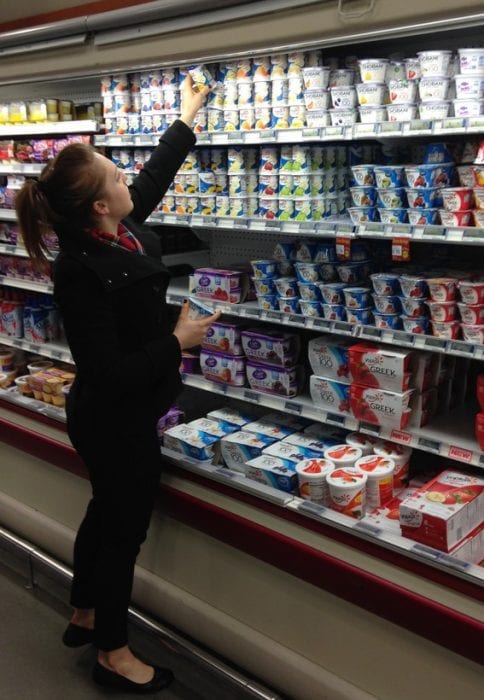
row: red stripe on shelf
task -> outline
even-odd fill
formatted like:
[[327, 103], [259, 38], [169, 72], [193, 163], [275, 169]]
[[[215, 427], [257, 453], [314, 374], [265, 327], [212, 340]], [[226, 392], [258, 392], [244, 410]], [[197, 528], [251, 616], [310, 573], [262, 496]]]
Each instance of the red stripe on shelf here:
[[79, 17], [111, 11], [137, 5], [148, 4], [147, 0], [98, 0], [98, 1], [83, 3], [71, 8], [66, 8], [62, 9], [29, 16], [6, 22], [0, 23], [0, 32], [12, 31], [45, 24], [58, 22]]
[[323, 553], [307, 545], [194, 497], [164, 485], [161, 497], [163, 508], [170, 516], [183, 522], [315, 586], [331, 593], [474, 661], [484, 664], [484, 623], [447, 607], [350, 564]]

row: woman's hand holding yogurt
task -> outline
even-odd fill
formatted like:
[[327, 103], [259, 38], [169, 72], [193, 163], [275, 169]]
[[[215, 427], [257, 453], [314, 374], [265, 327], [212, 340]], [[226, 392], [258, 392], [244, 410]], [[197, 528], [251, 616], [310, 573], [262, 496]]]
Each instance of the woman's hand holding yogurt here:
[[179, 343], [182, 351], [199, 345], [206, 334], [211, 325], [220, 318], [221, 312], [217, 311], [212, 315], [201, 319], [193, 320], [188, 317], [189, 307], [188, 302], [184, 301], [177, 323], [173, 332]]
[[190, 75], [187, 75], [181, 86], [181, 96], [182, 110], [180, 118], [185, 124], [191, 128], [195, 117], [198, 111], [204, 103], [206, 97], [211, 89], [207, 86], [196, 85]]

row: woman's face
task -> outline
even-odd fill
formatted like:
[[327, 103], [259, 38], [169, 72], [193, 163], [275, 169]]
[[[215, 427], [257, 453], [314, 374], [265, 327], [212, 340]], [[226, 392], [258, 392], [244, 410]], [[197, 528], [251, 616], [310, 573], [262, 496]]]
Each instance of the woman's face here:
[[[110, 220], [118, 222], [130, 214], [133, 208], [133, 203], [128, 188], [126, 180], [126, 175], [111, 161], [107, 158], [97, 153], [96, 156], [99, 160], [99, 166], [103, 169], [105, 177], [104, 196], [99, 202], [95, 203], [95, 209], [98, 214], [108, 217]], [[99, 205], [103, 205], [101, 211]]]

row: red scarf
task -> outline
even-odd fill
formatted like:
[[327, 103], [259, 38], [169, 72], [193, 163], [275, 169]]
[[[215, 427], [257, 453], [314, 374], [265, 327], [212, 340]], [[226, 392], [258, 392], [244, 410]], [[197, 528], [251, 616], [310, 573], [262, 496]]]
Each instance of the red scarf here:
[[111, 233], [100, 229], [95, 228], [89, 229], [89, 235], [96, 240], [103, 243], [111, 246], [120, 248], [143, 255], [145, 254], [144, 248], [135, 236], [123, 224], [119, 224], [118, 229], [116, 234]]

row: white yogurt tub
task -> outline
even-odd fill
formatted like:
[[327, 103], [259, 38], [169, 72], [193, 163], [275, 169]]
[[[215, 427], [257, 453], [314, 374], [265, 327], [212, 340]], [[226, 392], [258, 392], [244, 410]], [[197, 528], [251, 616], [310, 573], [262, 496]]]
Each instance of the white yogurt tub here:
[[329, 460], [321, 458], [305, 459], [295, 465], [298, 478], [299, 490], [300, 497], [325, 506], [330, 506], [330, 501], [329, 488], [327, 482], [327, 478], [328, 474], [335, 470], [335, 465]]
[[422, 102], [419, 106], [419, 115], [421, 119], [433, 120], [446, 119], [450, 110], [450, 101], [436, 101], [434, 102]]
[[418, 52], [417, 56], [418, 56], [420, 67], [422, 77], [433, 76], [448, 76], [452, 52], [445, 50], [441, 51], [437, 50], [428, 51]]
[[363, 455], [362, 450], [358, 447], [347, 444], [338, 444], [324, 450], [324, 457], [334, 463], [336, 467], [353, 467], [358, 459], [360, 459]]
[[389, 63], [388, 59], [380, 58], [376, 59], [363, 59], [358, 61], [361, 79], [365, 83], [384, 83], [385, 81], [387, 68]]
[[409, 80], [416, 80], [421, 77], [421, 73], [420, 62], [418, 57], [414, 57], [404, 60], [405, 67], [406, 77]]
[[455, 117], [470, 117], [481, 116], [484, 112], [484, 99], [474, 99], [466, 98], [464, 99], [457, 99], [453, 100], [454, 110]]
[[315, 110], [311, 111], [307, 111], [306, 115], [306, 119], [307, 127], [312, 128], [316, 128], [326, 126], [330, 124], [330, 118], [329, 111], [325, 110]]
[[414, 103], [409, 103], [407, 104], [391, 104], [386, 107], [387, 111], [388, 121], [393, 122], [406, 122], [416, 118], [417, 112], [417, 105]]
[[358, 109], [361, 123], [378, 123], [386, 121], [387, 114], [386, 107], [374, 105], [375, 106], [360, 106]]
[[441, 102], [446, 100], [449, 89], [450, 82], [450, 78], [438, 76], [429, 76], [420, 78], [418, 87], [420, 99], [423, 102]]
[[357, 122], [358, 118], [358, 113], [357, 109], [353, 108], [341, 109], [334, 108], [329, 110], [330, 118], [332, 126], [350, 126]]
[[365, 515], [367, 475], [358, 469], [349, 467], [342, 467], [336, 469], [327, 476], [331, 503], [331, 508], [353, 518], [361, 518]]
[[484, 97], [484, 75], [482, 76], [478, 74], [474, 75], [457, 74], [454, 78], [455, 82], [456, 94], [457, 99], [464, 99], [468, 98], [475, 99], [480, 99]]
[[356, 89], [359, 103], [361, 106], [370, 105], [382, 105], [385, 103], [385, 99], [387, 92], [387, 87], [385, 83], [362, 82], [356, 85]]
[[381, 441], [375, 446], [374, 450], [375, 454], [383, 457], [390, 458], [393, 462], [395, 466], [395, 470], [393, 476], [394, 488], [401, 488], [405, 486], [408, 476], [410, 460], [413, 449], [387, 441]]
[[477, 74], [484, 75], [484, 48], [463, 48], [458, 50], [460, 69], [461, 74]]
[[463, 337], [465, 341], [477, 344], [484, 344], [484, 324], [476, 325], [472, 325], [462, 324], [461, 326]]
[[345, 438], [346, 442], [351, 446], [359, 448], [362, 452], [363, 457], [369, 455], [373, 454], [374, 446], [381, 442], [380, 440], [369, 435], [364, 434], [356, 432], [352, 432], [347, 434]]
[[357, 103], [357, 94], [354, 86], [345, 86], [341, 87], [334, 87], [330, 88], [332, 105], [334, 108], [343, 109], [354, 107]]
[[337, 87], [352, 86], [354, 79], [354, 71], [350, 69], [335, 69], [330, 71], [329, 80], [329, 87]]
[[325, 89], [328, 87], [330, 71], [329, 67], [317, 66], [312, 67], [306, 67], [302, 69], [302, 73], [305, 89]]
[[366, 497], [368, 506], [375, 508], [383, 506], [391, 500], [393, 496], [393, 475], [395, 471], [395, 464], [391, 458], [372, 454], [363, 457], [356, 462], [355, 468], [358, 469], [367, 476], [366, 489]]
[[414, 103], [417, 95], [417, 82], [402, 78], [403, 79], [390, 80], [388, 84], [389, 92], [389, 99], [392, 104], [405, 104]]
[[325, 110], [329, 107], [330, 97], [330, 93], [328, 90], [320, 88], [313, 88], [309, 89], [306, 89], [304, 95], [304, 100], [307, 111], [321, 110]]

